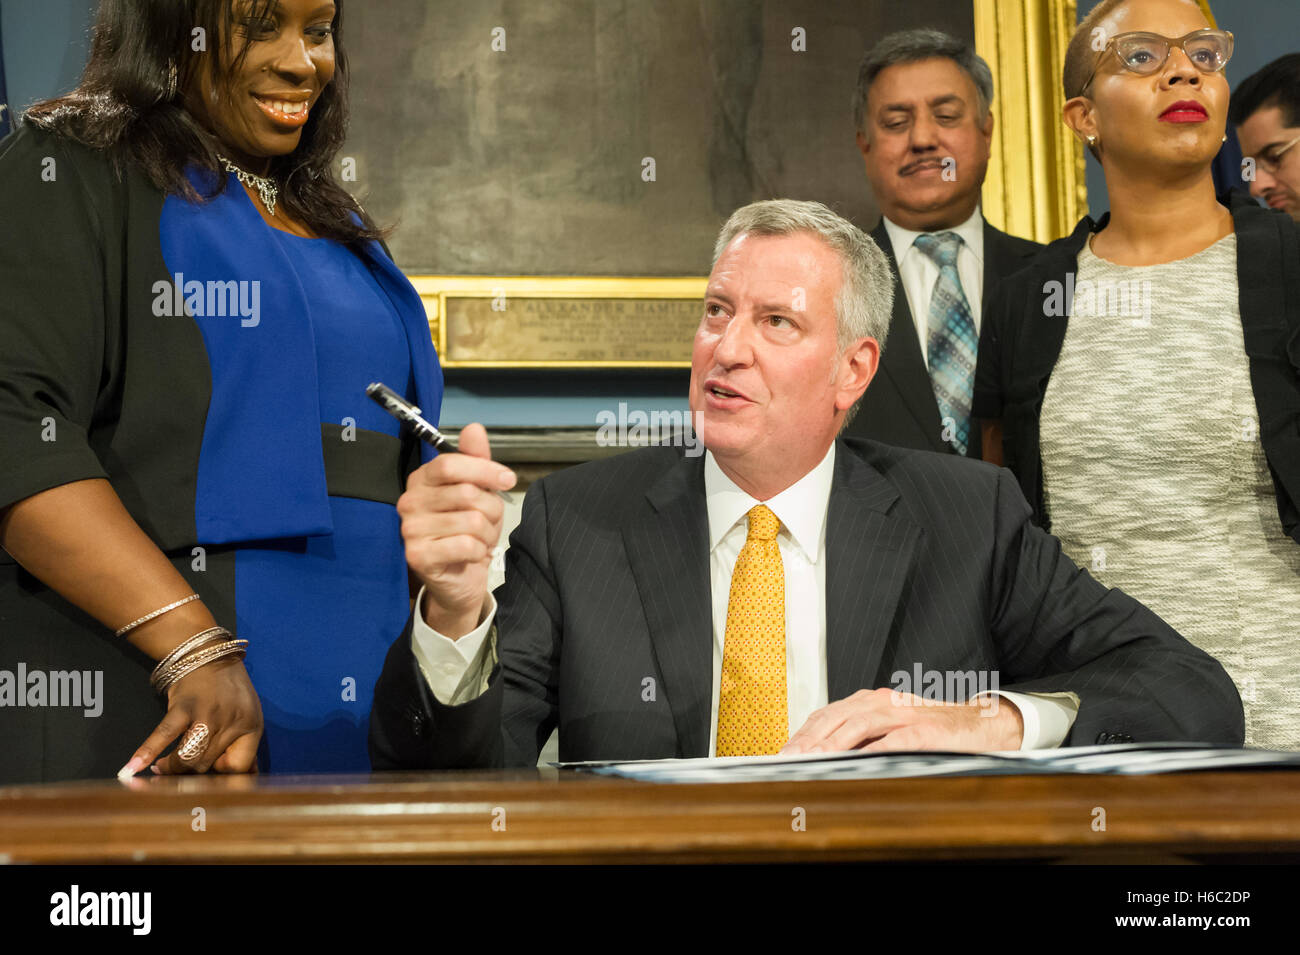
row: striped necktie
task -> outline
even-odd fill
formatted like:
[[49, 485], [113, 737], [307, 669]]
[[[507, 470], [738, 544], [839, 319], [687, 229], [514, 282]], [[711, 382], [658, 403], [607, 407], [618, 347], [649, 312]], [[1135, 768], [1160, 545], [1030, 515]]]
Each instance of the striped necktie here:
[[930, 376], [946, 438], [963, 455], [968, 452], [970, 438], [971, 412], [978, 340], [969, 304], [961, 285], [956, 262], [962, 239], [954, 231], [937, 233], [923, 233], [915, 239], [914, 245], [939, 267], [939, 276], [933, 288], [928, 315], [928, 359]]
[[715, 752], [717, 756], [777, 754], [789, 739], [786, 666], [784, 572], [777, 538], [780, 522], [770, 509], [760, 503], [748, 512], [748, 535], [733, 570], [726, 621]]

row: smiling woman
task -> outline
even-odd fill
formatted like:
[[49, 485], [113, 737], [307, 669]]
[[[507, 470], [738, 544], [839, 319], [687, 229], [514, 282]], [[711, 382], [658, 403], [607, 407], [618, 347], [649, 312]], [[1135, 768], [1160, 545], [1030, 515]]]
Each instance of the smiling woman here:
[[[195, 168], [213, 172], [215, 190], [224, 190], [227, 164], [277, 183], [285, 209], [280, 225], [351, 243], [383, 236], [334, 177], [329, 165], [346, 136], [347, 70], [339, 39], [342, 17], [341, 4], [316, 0], [191, 0], [182, 4], [160, 0], [106, 0], [100, 6], [90, 59], [79, 87], [68, 95], [31, 106], [23, 117], [27, 123], [107, 153], [117, 165], [132, 159], [159, 189], [194, 200], [199, 197], [185, 170]], [[254, 187], [249, 196], [262, 202]]]
[[0, 710], [0, 781], [30, 781], [139, 772], [364, 770], [371, 692], [386, 650], [409, 612], [408, 580], [395, 503], [423, 451], [364, 395], [365, 384], [380, 378], [436, 420], [442, 382], [420, 298], [377, 241], [384, 234], [334, 178], [332, 162], [346, 134], [347, 66], [342, 43], [343, 0], [102, 0], [85, 74], [74, 92], [28, 109], [20, 129], [0, 144], [0, 206], [22, 241], [0, 244], [0, 444], [6, 452], [0, 466], [0, 669], [102, 671], [105, 706], [95, 719], [49, 706]]

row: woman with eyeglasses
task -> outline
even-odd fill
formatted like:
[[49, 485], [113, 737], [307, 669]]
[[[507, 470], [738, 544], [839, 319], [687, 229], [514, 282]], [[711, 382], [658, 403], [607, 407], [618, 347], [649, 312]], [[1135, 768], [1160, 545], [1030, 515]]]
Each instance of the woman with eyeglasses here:
[[1038, 521], [1060, 538], [1065, 553], [1104, 582], [1144, 601], [1194, 643], [1217, 657], [1237, 683], [1245, 708], [1247, 746], [1300, 749], [1300, 357], [1300, 235], [1291, 220], [1234, 190], [1229, 206], [1217, 202], [1210, 167], [1224, 137], [1229, 89], [1223, 70], [1232, 53], [1232, 34], [1212, 27], [1193, 0], [1104, 0], [1081, 23], [1069, 45], [1064, 68], [1065, 120], [1099, 160], [1106, 176], [1111, 211], [1098, 222], [1085, 218], [1070, 236], [1052, 244], [996, 290], [982, 326], [973, 413], [983, 421], [985, 457], [1014, 471]]
[[410, 590], [395, 502], [422, 452], [364, 392], [380, 379], [437, 418], [442, 381], [420, 297], [378, 241], [382, 233], [337, 180], [336, 156], [346, 137], [348, 76], [341, 32], [343, 0], [102, 0], [82, 81], [71, 93], [26, 109], [21, 126], [0, 147], [0, 547], [0, 783], [143, 773], [368, 771], [367, 734], [372, 688], [410, 609]]

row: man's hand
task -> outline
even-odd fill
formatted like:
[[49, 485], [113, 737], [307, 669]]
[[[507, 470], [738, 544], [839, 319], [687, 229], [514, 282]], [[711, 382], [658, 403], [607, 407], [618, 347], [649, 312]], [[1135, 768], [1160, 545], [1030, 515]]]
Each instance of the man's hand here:
[[781, 753], [830, 752], [858, 749], [865, 751], [944, 750], [957, 751], [998, 751], [1019, 749], [1023, 736], [1023, 720], [1016, 705], [1001, 697], [985, 697], [963, 704], [939, 703], [887, 688], [861, 691], [813, 712], [801, 729], [790, 738]]
[[511, 470], [490, 460], [490, 448], [485, 429], [475, 422], [461, 431], [458, 454], [443, 453], [413, 472], [407, 480], [406, 492], [397, 501], [407, 563], [425, 587], [425, 606], [419, 609], [429, 626], [453, 640], [465, 635], [479, 624], [487, 596], [487, 582], [492, 555], [500, 537], [504, 504], [494, 491], [513, 487], [517, 479]]

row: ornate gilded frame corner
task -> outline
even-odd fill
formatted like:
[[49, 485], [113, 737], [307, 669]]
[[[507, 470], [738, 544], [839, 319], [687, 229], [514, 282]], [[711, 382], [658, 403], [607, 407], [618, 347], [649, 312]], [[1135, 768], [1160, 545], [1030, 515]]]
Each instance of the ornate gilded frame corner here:
[[1061, 120], [1064, 101], [1062, 74], [1065, 51], [1077, 21], [1076, 0], [973, 0], [976, 51], [989, 64], [994, 80], [994, 130], [990, 160], [982, 194], [983, 213], [991, 224], [1010, 233], [1044, 243], [1068, 234], [1088, 209], [1083, 148]]

